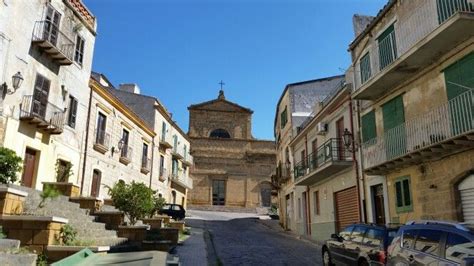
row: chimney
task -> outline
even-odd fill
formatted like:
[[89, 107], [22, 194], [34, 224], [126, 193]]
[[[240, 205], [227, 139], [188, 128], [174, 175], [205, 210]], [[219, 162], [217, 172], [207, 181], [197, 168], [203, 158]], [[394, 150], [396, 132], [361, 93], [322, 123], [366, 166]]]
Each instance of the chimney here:
[[121, 90], [136, 94], [140, 94], [140, 89], [137, 84], [129, 83], [125, 83], [127, 84], [120, 84], [119, 86], [119, 90]]
[[368, 25], [374, 18], [373, 16], [368, 16], [356, 14], [353, 17], [353, 26], [355, 37], [359, 36], [359, 35]]

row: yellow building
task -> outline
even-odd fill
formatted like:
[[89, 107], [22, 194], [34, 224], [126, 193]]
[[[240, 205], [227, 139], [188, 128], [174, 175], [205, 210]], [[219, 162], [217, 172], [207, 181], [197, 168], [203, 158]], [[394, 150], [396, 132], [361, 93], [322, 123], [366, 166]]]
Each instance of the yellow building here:
[[365, 177], [365, 198], [368, 221], [380, 223], [389, 222], [404, 222], [414, 219], [444, 219], [474, 222], [474, 114], [474, 10], [472, 1], [462, 0], [453, 6], [449, 0], [434, 1], [430, 0], [408, 1], [391, 0], [350, 44], [354, 74], [354, 85], [353, 98], [359, 100], [361, 136], [362, 140], [360, 154]]

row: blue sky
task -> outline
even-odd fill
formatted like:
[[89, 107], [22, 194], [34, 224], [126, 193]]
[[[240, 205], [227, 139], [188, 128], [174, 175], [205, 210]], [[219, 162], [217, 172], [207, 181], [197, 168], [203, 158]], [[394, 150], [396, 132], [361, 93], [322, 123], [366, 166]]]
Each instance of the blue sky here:
[[93, 69], [104, 74], [116, 85], [123, 83], [137, 83], [143, 94], [155, 96], [161, 100], [184, 131], [188, 130], [188, 105], [217, 98], [220, 79], [227, 83], [224, 87], [226, 98], [253, 110], [253, 136], [262, 139], [273, 139], [273, 122], [276, 104], [286, 84], [306, 80], [341, 74], [350, 65], [350, 56], [346, 49], [353, 38], [352, 17], [354, 13], [373, 15], [385, 4], [386, 0], [201, 0], [83, 0], [98, 19], [98, 33], [95, 46]]

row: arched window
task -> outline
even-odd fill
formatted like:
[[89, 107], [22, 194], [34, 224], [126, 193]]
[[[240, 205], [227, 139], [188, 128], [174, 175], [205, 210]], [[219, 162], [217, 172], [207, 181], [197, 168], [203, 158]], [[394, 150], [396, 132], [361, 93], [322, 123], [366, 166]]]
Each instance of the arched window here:
[[212, 131], [210, 135], [211, 138], [230, 138], [230, 134], [226, 130], [222, 129], [216, 129]]

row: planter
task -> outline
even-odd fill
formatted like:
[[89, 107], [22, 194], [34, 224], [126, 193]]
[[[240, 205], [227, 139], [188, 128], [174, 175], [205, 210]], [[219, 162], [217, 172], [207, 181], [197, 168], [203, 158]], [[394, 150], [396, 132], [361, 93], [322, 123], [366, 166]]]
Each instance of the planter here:
[[154, 217], [154, 218], [158, 219], [162, 219], [163, 223], [164, 224], [168, 224], [170, 221], [171, 217], [170, 217], [166, 215], [158, 215]]
[[62, 244], [57, 238], [63, 225], [69, 222], [68, 220], [60, 217], [36, 216], [3, 215], [0, 215], [0, 224], [3, 228], [3, 230], [10, 239], [15, 239], [20, 240], [21, 246], [28, 246], [31, 250], [35, 250], [38, 254], [42, 253], [46, 246], [57, 243]]
[[150, 229], [158, 229], [162, 228], [163, 223], [163, 219], [161, 218], [143, 218], [145, 219], [141, 219], [144, 224], [146, 224], [150, 225]]
[[167, 240], [159, 240], [153, 241], [146, 240], [142, 241], [142, 250], [147, 251], [155, 250], [168, 252], [172, 247], [173, 246], [171, 241]]
[[178, 244], [179, 234], [179, 230], [175, 228], [162, 228], [158, 231], [160, 231], [160, 235], [162, 240], [167, 240], [171, 241], [172, 246], [176, 246]]
[[0, 215], [8, 215], [21, 214], [23, 211], [23, 205], [25, 198], [29, 193], [20, 190], [7, 187], [0, 187]]
[[124, 213], [120, 211], [98, 211], [93, 214], [98, 217], [98, 222], [105, 223], [105, 226], [107, 230], [117, 230], [120, 226], [124, 224]]
[[113, 206], [114, 206], [113, 201], [112, 199], [104, 199], [103, 202], [104, 205]]
[[108, 246], [84, 247], [86, 246], [70, 246], [50, 245], [52, 246], [47, 246], [45, 250], [46, 255], [50, 263], [58, 261], [70, 256], [86, 248], [95, 253], [103, 253], [103, 254], [107, 253], [110, 249], [110, 247]]
[[119, 226], [117, 232], [118, 236], [128, 238], [130, 242], [135, 243], [139, 243], [141, 244], [143, 240], [145, 240], [146, 235], [148, 228], [148, 226]]
[[84, 209], [88, 209], [90, 212], [90, 214], [94, 214], [95, 212], [99, 211], [102, 205], [102, 201], [98, 198], [94, 197], [71, 197], [70, 196], [69, 201], [76, 203], [79, 203], [80, 208]]
[[80, 194], [80, 187], [72, 183], [64, 182], [43, 182], [43, 191], [45, 188], [45, 186], [51, 186], [57, 189], [62, 195], [70, 197], [78, 197]]
[[178, 231], [183, 232], [185, 228], [185, 222], [183, 221], [171, 221], [173, 222], [169, 222], [169, 224], [168, 224], [170, 228], [174, 228], [180, 230]]

